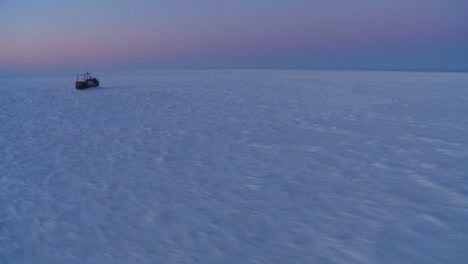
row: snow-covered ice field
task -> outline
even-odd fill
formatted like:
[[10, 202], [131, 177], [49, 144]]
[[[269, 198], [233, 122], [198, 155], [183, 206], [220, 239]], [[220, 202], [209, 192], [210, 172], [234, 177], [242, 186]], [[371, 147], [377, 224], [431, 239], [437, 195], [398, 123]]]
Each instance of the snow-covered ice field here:
[[0, 74], [0, 264], [155, 263], [468, 263], [468, 73], [434, 73], [234, 70], [230, 71], [172, 71], [95, 72], [103, 87], [79, 91], [74, 89], [75, 74]]

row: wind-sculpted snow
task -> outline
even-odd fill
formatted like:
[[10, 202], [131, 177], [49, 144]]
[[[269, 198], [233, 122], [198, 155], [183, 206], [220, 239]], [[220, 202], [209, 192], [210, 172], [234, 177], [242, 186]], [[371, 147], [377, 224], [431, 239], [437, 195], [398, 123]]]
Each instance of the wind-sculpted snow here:
[[96, 73], [103, 87], [79, 91], [74, 90], [74, 75], [0, 75], [0, 263], [69, 263], [433, 263], [468, 263], [468, 73], [331, 72], [321, 71], [164, 71]]

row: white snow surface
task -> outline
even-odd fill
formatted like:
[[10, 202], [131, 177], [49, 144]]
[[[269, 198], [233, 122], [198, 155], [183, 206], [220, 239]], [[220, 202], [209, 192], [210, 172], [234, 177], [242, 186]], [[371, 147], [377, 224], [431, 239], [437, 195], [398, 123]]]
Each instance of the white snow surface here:
[[468, 73], [364, 72], [287, 70], [155, 71], [94, 72], [100, 80], [102, 87], [79, 91], [74, 89], [75, 74], [0, 74], [0, 264], [48, 263], [371, 263], [468, 263]]

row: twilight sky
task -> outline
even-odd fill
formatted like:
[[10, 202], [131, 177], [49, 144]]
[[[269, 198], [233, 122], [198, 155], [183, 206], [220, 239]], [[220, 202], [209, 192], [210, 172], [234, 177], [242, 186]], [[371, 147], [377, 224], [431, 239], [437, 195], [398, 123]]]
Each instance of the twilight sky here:
[[88, 66], [86, 67], [126, 65], [133, 66], [225, 68], [290, 68], [431, 70], [468, 70], [468, 0], [229, 0], [79, 0], [0, 0], [0, 67]]

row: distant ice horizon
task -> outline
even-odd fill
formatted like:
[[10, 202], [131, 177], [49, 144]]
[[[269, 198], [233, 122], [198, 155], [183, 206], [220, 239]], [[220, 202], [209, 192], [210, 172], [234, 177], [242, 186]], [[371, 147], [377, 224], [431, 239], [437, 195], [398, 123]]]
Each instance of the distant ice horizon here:
[[138, 72], [161, 71], [171, 72], [172, 71], [301, 71], [324, 72], [380, 72], [423, 73], [468, 73], [468, 68], [382, 68], [367, 68], [365, 67], [359, 68], [319, 67], [198, 67], [194, 66], [190, 67], [184, 67], [176, 66], [172, 67], [162, 66], [140, 66], [142, 65], [132, 66], [125, 65], [123, 66], [61, 66], [39, 67], [0, 67], [0, 77], [9, 76], [29, 75], [52, 74], [72, 74], [83, 73], [87, 71], [92, 73], [105, 72]]

